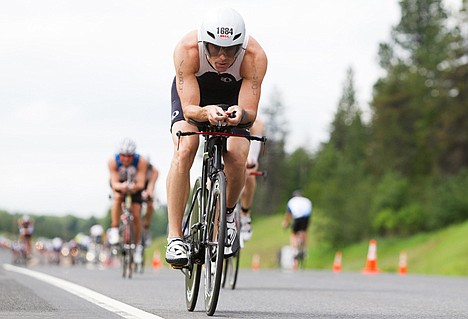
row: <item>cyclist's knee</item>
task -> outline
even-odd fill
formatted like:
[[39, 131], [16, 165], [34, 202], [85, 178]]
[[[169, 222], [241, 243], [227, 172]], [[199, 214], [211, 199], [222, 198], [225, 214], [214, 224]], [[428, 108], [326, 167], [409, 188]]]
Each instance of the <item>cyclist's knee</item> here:
[[186, 170], [190, 170], [191, 167], [197, 151], [197, 147], [185, 145], [185, 147], [183, 147], [179, 148], [179, 150], [175, 152], [174, 158], [173, 160], [175, 165], [181, 170], [186, 171]]
[[114, 191], [114, 201], [115, 203], [119, 203], [119, 204], [123, 201], [124, 197], [124, 195], [122, 193]]

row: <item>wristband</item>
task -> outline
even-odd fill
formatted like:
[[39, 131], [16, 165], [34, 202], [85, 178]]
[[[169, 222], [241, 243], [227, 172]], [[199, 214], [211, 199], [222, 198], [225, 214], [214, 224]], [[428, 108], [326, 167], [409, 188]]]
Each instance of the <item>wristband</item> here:
[[244, 109], [244, 111], [241, 121], [238, 123], [241, 123], [245, 118], [247, 114], [247, 113]]

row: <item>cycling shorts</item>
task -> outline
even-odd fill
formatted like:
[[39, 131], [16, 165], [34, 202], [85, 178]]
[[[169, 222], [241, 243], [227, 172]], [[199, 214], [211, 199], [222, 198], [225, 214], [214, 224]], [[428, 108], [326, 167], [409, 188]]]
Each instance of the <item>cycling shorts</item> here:
[[[143, 202], [142, 195], [142, 190], [131, 195], [132, 201], [132, 203], [137, 203], [141, 204]], [[113, 191], [115, 191], [119, 193], [121, 193], [121, 191], [115, 190], [112, 187], [111, 182], [109, 182], [111, 187]]]
[[294, 220], [292, 227], [293, 234], [294, 233], [296, 233], [300, 231], [306, 231], [308, 227], [309, 223], [310, 216], [304, 216], [306, 217], [302, 217], [295, 219]]

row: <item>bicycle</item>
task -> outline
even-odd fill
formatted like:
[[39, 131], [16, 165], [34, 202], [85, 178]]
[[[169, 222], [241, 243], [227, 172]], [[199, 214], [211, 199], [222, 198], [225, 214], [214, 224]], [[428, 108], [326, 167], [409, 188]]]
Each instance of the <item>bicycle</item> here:
[[303, 239], [299, 236], [296, 236], [297, 246], [297, 251], [294, 257], [294, 265], [296, 269], [299, 268], [304, 268], [304, 263], [306, 251], [305, 248], [305, 243]]
[[130, 192], [125, 193], [125, 200], [122, 209], [122, 213], [120, 217], [120, 221], [119, 230], [121, 241], [122, 265], [122, 277], [125, 278], [125, 277], [132, 278], [135, 245], [133, 237], [133, 215], [131, 214], [132, 196]]
[[[225, 288], [227, 282], [230, 289], [235, 289], [237, 281], [238, 274], [240, 261], [240, 253], [241, 249], [239, 249], [236, 254], [226, 259], [225, 261], [222, 279], [222, 287]], [[240, 219], [240, 212], [241, 206], [239, 202], [235, 210], [235, 216], [236, 224], [239, 225], [238, 229], [240, 235], [242, 230]], [[257, 176], [261, 176], [265, 177], [267, 175], [266, 171], [250, 171], [249, 175]], [[242, 236], [240, 236], [240, 248], [244, 248], [244, 241], [242, 240]]]
[[[186, 304], [188, 311], [193, 311], [197, 302], [202, 270], [204, 274], [205, 298], [205, 310], [208, 316], [212, 316], [216, 309], [221, 283], [227, 227], [226, 216], [226, 180], [223, 168], [222, 155], [226, 150], [228, 137], [242, 137], [252, 140], [258, 140], [265, 143], [266, 139], [243, 134], [233, 133], [234, 128], [248, 128], [251, 124], [234, 127], [225, 126], [221, 123], [214, 125], [207, 123], [201, 123], [189, 120], [189, 122], [198, 126], [200, 130], [199, 132], [176, 132], [179, 139], [183, 136], [200, 135], [204, 136], [204, 149], [201, 176], [196, 179], [192, 191], [192, 197], [185, 224], [183, 227], [184, 239], [188, 247], [188, 264], [180, 268], [185, 276], [185, 290]], [[226, 109], [228, 105], [218, 105]]]

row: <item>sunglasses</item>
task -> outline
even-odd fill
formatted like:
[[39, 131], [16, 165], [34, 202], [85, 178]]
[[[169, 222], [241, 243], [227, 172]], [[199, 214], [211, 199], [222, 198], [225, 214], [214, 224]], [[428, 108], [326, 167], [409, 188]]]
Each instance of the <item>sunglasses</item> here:
[[126, 154], [120, 153], [120, 156], [125, 157], [131, 157], [134, 155], [132, 154]]
[[242, 46], [241, 44], [232, 46], [224, 47], [219, 46], [211, 43], [205, 42], [205, 47], [207, 51], [208, 55], [208, 56], [213, 57], [220, 56], [223, 52], [226, 57], [231, 58], [232, 58], [236, 57], [238, 53], [239, 53]]

